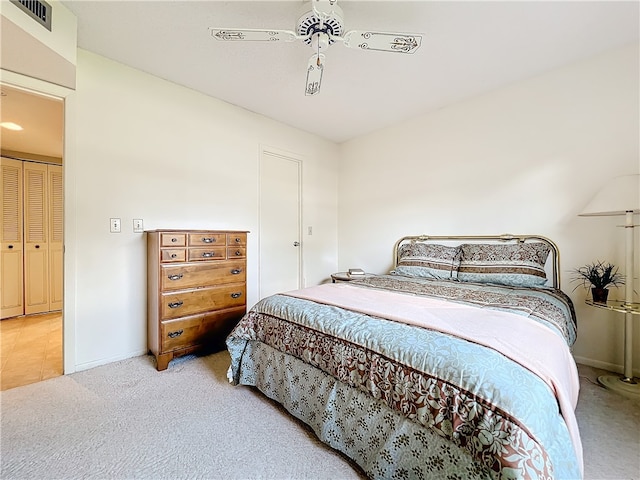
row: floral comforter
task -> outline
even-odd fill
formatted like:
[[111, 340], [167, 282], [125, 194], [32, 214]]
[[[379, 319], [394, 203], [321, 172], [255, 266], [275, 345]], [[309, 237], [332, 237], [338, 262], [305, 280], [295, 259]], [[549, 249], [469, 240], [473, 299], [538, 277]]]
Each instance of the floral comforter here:
[[[371, 478], [407, 477], [448, 478], [581, 478], [581, 448], [566, 426], [575, 424], [575, 418], [563, 419], [554, 385], [494, 348], [424, 325], [408, 324], [330, 302], [328, 295], [316, 301], [303, 290], [265, 298], [251, 309], [226, 340], [232, 361], [229, 373], [232, 382], [254, 385], [312, 426], [321, 439], [355, 459]], [[486, 311], [506, 313], [514, 322], [555, 332], [565, 349], [575, 338], [575, 317], [570, 300], [556, 291], [544, 289], [517, 289], [391, 276], [379, 276], [339, 285], [330, 284], [314, 288], [347, 290], [355, 297], [373, 291], [395, 292], [403, 302], [409, 296], [444, 299], [453, 304], [465, 304], [481, 323], [487, 321]], [[351, 407], [340, 408], [338, 400], [322, 402], [326, 395], [367, 405], [367, 409], [394, 416], [395, 429], [387, 430], [374, 415], [359, 419]], [[318, 391], [317, 386], [326, 383], [328, 391]], [[443, 440], [450, 449], [445, 453], [442, 447]]]

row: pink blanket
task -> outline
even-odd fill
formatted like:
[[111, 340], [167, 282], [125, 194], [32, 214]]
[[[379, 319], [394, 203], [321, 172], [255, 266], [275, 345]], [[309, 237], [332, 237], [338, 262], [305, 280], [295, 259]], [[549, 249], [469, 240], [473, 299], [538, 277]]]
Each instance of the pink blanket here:
[[574, 410], [577, 404], [579, 389], [579, 380], [576, 364], [564, 339], [542, 324], [518, 314], [466, 305], [448, 301], [388, 291], [360, 288], [344, 283], [322, 285], [285, 293], [287, 295], [336, 306], [387, 319], [431, 329], [456, 336], [493, 349], [525, 367], [544, 380], [554, 393], [559, 402], [560, 410], [569, 431], [580, 467], [583, 472], [582, 446]]

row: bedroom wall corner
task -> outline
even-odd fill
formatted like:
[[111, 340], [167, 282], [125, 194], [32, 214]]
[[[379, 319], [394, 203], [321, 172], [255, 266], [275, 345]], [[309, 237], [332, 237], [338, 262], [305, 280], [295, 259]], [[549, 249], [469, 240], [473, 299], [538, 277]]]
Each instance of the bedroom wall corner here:
[[[393, 243], [402, 236], [413, 234], [541, 234], [554, 240], [560, 247], [562, 288], [574, 300], [580, 331], [573, 352], [582, 363], [622, 371], [622, 320], [616, 314], [584, 305], [585, 291], [570, 282], [572, 269], [600, 258], [624, 266], [624, 236], [615, 217], [586, 218], [577, 216], [607, 177], [640, 172], [639, 47], [634, 43], [417, 117], [412, 120], [342, 144], [339, 192], [339, 269], [359, 267], [374, 273], [385, 273], [391, 265]], [[634, 334], [634, 365], [640, 369], [640, 319], [636, 318]], [[640, 258], [636, 258], [636, 272], [640, 271]]]

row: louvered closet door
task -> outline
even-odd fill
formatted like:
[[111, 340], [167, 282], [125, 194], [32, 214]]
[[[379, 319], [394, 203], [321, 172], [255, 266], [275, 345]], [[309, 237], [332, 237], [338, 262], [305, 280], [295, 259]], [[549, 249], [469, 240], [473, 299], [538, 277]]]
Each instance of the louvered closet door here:
[[52, 165], [48, 165], [48, 195], [49, 199], [48, 206], [49, 227], [48, 231], [49, 235], [49, 306], [50, 310], [58, 310], [62, 309], [63, 292], [63, 179], [62, 166]]
[[49, 268], [47, 223], [47, 165], [25, 162], [24, 167], [24, 246], [25, 252], [24, 256], [25, 280], [24, 286], [25, 290], [25, 314], [39, 313], [49, 311]]
[[0, 318], [7, 318], [24, 314], [23, 291], [23, 162], [15, 160], [0, 158], [0, 167], [2, 207], [0, 215]]

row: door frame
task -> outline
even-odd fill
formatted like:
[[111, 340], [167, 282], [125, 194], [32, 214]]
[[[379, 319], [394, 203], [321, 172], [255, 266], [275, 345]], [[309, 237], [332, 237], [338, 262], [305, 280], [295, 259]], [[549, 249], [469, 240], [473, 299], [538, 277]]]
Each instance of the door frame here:
[[75, 150], [76, 138], [75, 132], [76, 126], [75, 108], [76, 96], [75, 90], [6, 70], [0, 69], [0, 83], [38, 95], [48, 96], [61, 100], [63, 104], [64, 127], [63, 132], [63, 174], [64, 196], [63, 217], [64, 221], [63, 234], [63, 303], [62, 310], [63, 332], [63, 374], [69, 374], [76, 371], [75, 343], [76, 307], [76, 257], [77, 253], [75, 184], [76, 176], [76, 154]]
[[298, 219], [298, 240], [300, 243], [298, 251], [298, 286], [304, 286], [303, 282], [304, 276], [304, 256], [303, 251], [304, 247], [302, 231], [303, 206], [302, 185], [304, 156], [278, 148], [264, 145], [259, 145], [257, 186], [258, 220], [258, 273], [257, 277], [258, 281], [258, 298], [262, 299], [261, 270], [262, 266], [261, 251], [262, 211], [261, 213], [261, 175], [263, 158], [265, 154], [281, 158], [296, 163], [298, 167], [298, 209], [297, 213]]

